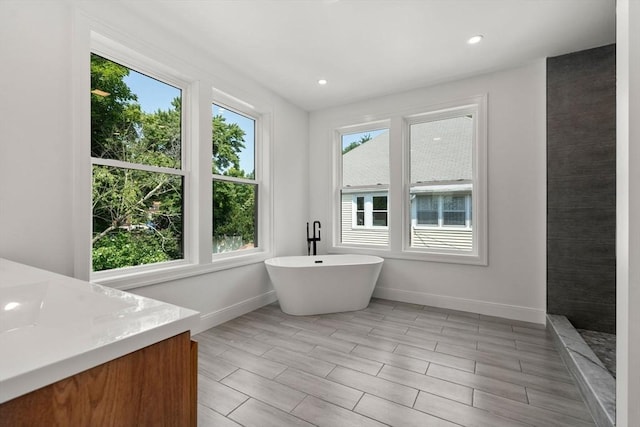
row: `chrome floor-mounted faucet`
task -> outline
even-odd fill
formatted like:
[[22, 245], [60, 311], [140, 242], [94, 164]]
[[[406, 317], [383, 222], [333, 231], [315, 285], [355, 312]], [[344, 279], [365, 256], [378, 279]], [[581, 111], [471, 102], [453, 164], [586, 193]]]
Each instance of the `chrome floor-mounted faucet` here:
[[[311, 246], [313, 243], [313, 256], [317, 255], [317, 244], [321, 239], [320, 231], [321, 225], [320, 221], [313, 221], [313, 235], [311, 238], [309, 232], [310, 231], [309, 227], [309, 223], [307, 221], [307, 243], [308, 255], [311, 255]], [[316, 231], [318, 232], [316, 236]], [[317, 231], [316, 229], [317, 224]]]

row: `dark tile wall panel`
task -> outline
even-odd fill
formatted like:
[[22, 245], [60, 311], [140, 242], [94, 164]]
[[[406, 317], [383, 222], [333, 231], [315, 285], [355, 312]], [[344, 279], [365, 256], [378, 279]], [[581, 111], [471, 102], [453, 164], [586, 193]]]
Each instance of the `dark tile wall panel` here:
[[563, 314], [578, 328], [615, 333], [615, 298], [616, 294], [615, 275], [615, 157], [616, 129], [615, 44], [547, 59], [547, 312], [554, 314]]

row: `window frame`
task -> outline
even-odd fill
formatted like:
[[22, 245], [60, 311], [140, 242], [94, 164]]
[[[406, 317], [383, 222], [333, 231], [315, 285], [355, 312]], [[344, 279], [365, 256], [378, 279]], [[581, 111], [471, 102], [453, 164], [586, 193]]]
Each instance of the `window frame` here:
[[[211, 248], [212, 256], [212, 263], [221, 260], [254, 254], [263, 252], [261, 244], [262, 240], [261, 232], [263, 227], [260, 226], [260, 220], [264, 206], [261, 203], [261, 198], [260, 191], [262, 179], [262, 164], [258, 161], [263, 158], [262, 147], [263, 135], [261, 131], [263, 128], [263, 118], [252, 109], [247, 106], [237, 102], [221, 101], [215, 95], [211, 105], [216, 105], [234, 113], [254, 120], [254, 179], [243, 178], [211, 173], [212, 193], [212, 198], [211, 202], [213, 203], [213, 185], [214, 181], [227, 182], [238, 184], [255, 186], [255, 208], [256, 212], [254, 225], [256, 229], [255, 236], [259, 246], [248, 249], [217, 253], [213, 252], [213, 247]], [[213, 238], [213, 229], [211, 236]]]
[[162, 173], [182, 177], [183, 189], [182, 187], [183, 199], [182, 214], [183, 228], [182, 243], [183, 257], [180, 259], [100, 271], [93, 271], [91, 266], [92, 260], [92, 244], [89, 249], [89, 276], [91, 281], [103, 284], [109, 283], [113, 280], [170, 268], [174, 268], [188, 265], [191, 258], [193, 245], [191, 241], [193, 222], [192, 184], [189, 158], [192, 150], [191, 144], [192, 136], [189, 124], [191, 112], [189, 108], [193, 89], [191, 82], [174, 73], [166, 66], [142, 55], [134, 57], [130, 50], [107, 39], [94, 35], [90, 48], [90, 52], [146, 76], [181, 90], [181, 150], [180, 169], [169, 168], [94, 157], [89, 154], [90, 164], [90, 171], [95, 166], [104, 166], [155, 173]]
[[[126, 290], [259, 263], [274, 256], [273, 241], [274, 214], [273, 209], [272, 173], [273, 107], [270, 97], [264, 94], [248, 93], [238, 87], [217, 81], [215, 70], [209, 70], [180, 61], [165, 52], [79, 15], [72, 44], [72, 68], [76, 78], [72, 87], [74, 127], [73, 135], [74, 181], [72, 217], [77, 226], [74, 230], [74, 248], [73, 271], [74, 277], [115, 288]], [[90, 77], [89, 56], [91, 52], [176, 87], [182, 90], [182, 152], [181, 161], [183, 165], [183, 259], [103, 271], [94, 273], [91, 266], [92, 204], [92, 171], [90, 139]], [[213, 257], [212, 248], [212, 109], [212, 103], [222, 104], [251, 117], [259, 118], [260, 124], [255, 131], [257, 144], [255, 148], [256, 176], [260, 186], [258, 228], [260, 247], [252, 250], [230, 252], [225, 256]]]
[[[342, 194], [359, 194], [363, 195], [368, 193], [387, 192], [387, 220], [388, 226], [367, 227], [363, 226], [355, 226], [354, 210], [352, 208], [352, 229], [389, 230], [389, 213], [391, 209], [390, 201], [391, 197], [390, 184], [375, 184], [360, 186], [344, 186], [343, 182], [342, 141], [343, 135], [371, 132], [383, 129], [391, 131], [391, 121], [387, 119], [380, 119], [354, 125], [352, 124], [336, 128], [333, 132], [334, 172], [333, 182], [334, 194], [332, 209], [333, 226], [330, 252], [339, 252], [348, 253], [350, 248], [368, 249], [375, 252], [380, 251], [387, 252], [390, 243], [382, 245], [362, 243], [342, 243]], [[389, 144], [389, 162], [391, 162], [391, 138]], [[366, 223], [366, 212], [365, 214], [365, 225]]]
[[[359, 117], [370, 117], [371, 121], [360, 122], [356, 125], [350, 124], [348, 120], [334, 122], [333, 130], [334, 202], [332, 207], [333, 239], [328, 252], [335, 253], [352, 253], [373, 254], [387, 258], [488, 266], [487, 163], [487, 114], [488, 94], [484, 93], [452, 101], [371, 115], [362, 112]], [[411, 200], [409, 127], [411, 124], [454, 117], [470, 112], [474, 118], [474, 132], [472, 148], [472, 192], [471, 203], [468, 208], [472, 216], [473, 245], [471, 251], [411, 247], [412, 207]], [[342, 179], [341, 138], [343, 134], [376, 129], [383, 126], [389, 129], [389, 151], [390, 184], [381, 188], [362, 188], [360, 192], [386, 189], [388, 193], [388, 221], [389, 243], [385, 246], [377, 246], [341, 242], [341, 211]], [[349, 187], [353, 193], [359, 189]], [[457, 226], [446, 226], [453, 229]]]

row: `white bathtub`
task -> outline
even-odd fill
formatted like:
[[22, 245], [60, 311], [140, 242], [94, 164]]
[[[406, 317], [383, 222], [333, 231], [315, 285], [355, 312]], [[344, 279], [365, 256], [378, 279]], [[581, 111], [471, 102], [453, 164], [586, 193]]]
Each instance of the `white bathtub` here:
[[384, 260], [378, 256], [358, 255], [321, 255], [319, 256], [296, 256], [272, 258], [265, 261], [267, 270], [275, 289], [281, 308], [285, 313], [293, 315], [307, 315], [360, 310], [368, 306]]

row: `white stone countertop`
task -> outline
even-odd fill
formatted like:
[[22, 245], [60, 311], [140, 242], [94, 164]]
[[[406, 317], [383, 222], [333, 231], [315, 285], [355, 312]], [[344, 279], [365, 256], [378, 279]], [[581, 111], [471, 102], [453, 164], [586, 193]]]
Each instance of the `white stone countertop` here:
[[197, 327], [199, 320], [199, 312], [133, 294], [60, 275], [0, 258], [0, 403], [4, 402], [132, 352]]

